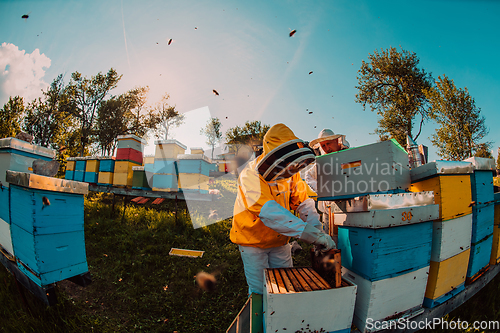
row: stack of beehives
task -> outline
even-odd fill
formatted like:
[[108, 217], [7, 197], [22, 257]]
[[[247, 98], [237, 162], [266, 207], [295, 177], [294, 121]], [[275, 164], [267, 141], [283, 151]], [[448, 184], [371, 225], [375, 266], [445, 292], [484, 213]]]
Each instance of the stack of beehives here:
[[105, 156], [100, 159], [99, 165], [98, 184], [99, 185], [108, 186], [112, 186], [113, 182], [113, 178], [115, 163], [115, 157], [111, 156]]
[[472, 230], [471, 188], [470, 175], [472, 171], [472, 166], [470, 162], [436, 161], [411, 170], [412, 182], [412, 191], [434, 191], [435, 202], [439, 204], [439, 216], [433, 224], [433, 241], [429, 276], [425, 296], [424, 305], [431, 308], [441, 304], [463, 290], [469, 261]]
[[432, 221], [438, 217], [439, 206], [434, 203], [433, 192], [405, 193], [410, 187], [410, 174], [407, 152], [394, 141], [390, 140], [317, 157], [318, 177], [318, 200], [334, 200], [334, 213], [330, 218], [338, 227], [338, 245], [342, 255], [343, 276], [357, 285], [358, 289], [353, 323], [362, 331], [371, 331], [376, 325], [369, 327], [367, 324], [368, 318], [374, 322], [399, 318], [402, 314], [410, 315], [419, 311], [423, 302], [429, 268], [432, 239]]
[[143, 162], [143, 148], [146, 142], [141, 138], [134, 135], [123, 135], [117, 137], [117, 151], [115, 161], [113, 180], [113, 185], [118, 186], [132, 186], [133, 180], [133, 173], [132, 166], [141, 166]]
[[178, 173], [177, 160], [177, 156], [184, 153], [187, 148], [186, 146], [176, 140], [162, 140], [155, 142], [156, 148], [153, 168], [152, 189], [156, 191], [178, 191], [178, 182], [177, 177]]
[[184, 154], [178, 155], [178, 185], [180, 190], [184, 192], [189, 192], [208, 193], [209, 185], [209, 173], [211, 165], [211, 161], [204, 155], [204, 151], [200, 148], [191, 148], [191, 154]]

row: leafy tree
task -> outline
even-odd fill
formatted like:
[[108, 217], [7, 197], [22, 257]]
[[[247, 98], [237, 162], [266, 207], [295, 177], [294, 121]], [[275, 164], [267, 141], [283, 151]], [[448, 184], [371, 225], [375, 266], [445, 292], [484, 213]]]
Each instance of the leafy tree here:
[[[426, 90], [426, 95], [430, 102], [431, 107], [430, 110], [432, 117], [440, 126], [432, 136], [431, 141], [438, 149], [438, 155], [449, 160], [462, 160], [474, 156], [477, 151], [482, 147], [479, 141], [487, 135], [488, 131], [485, 124], [485, 119], [480, 113], [480, 109], [476, 107], [474, 99], [470, 96], [467, 88], [457, 88], [452, 80], [444, 75], [439, 77], [436, 83], [437, 87]], [[486, 142], [483, 147], [489, 149], [490, 143]]]
[[[400, 53], [396, 48], [392, 47], [380, 52], [376, 50], [368, 56], [369, 62], [363, 61], [359, 71], [356, 102], [362, 104], [364, 111], [367, 105], [381, 117], [378, 122], [380, 126], [374, 132], [379, 135], [379, 139], [383, 140], [389, 137], [395, 138], [401, 145], [406, 146], [406, 134], [416, 140], [420, 134], [423, 123], [428, 119], [427, 102], [424, 91], [432, 87], [432, 79], [431, 74], [427, 74], [424, 69], [418, 69], [419, 59], [414, 52], [410, 52], [402, 49]], [[417, 115], [421, 116], [418, 133], [414, 136], [412, 132]]]
[[210, 145], [212, 148], [212, 152], [211, 157], [213, 160], [213, 153], [215, 145], [221, 141], [222, 139], [222, 134], [221, 129], [222, 125], [218, 117], [214, 118], [213, 117], [208, 120], [208, 121], [205, 127], [200, 130], [200, 134], [206, 135], [207, 139], [206, 144]]
[[111, 89], [116, 87], [118, 82], [122, 76], [117, 73], [112, 67], [105, 76], [100, 72], [96, 75], [89, 78], [83, 77], [81, 73], [77, 72], [72, 73], [70, 82], [67, 89], [71, 103], [74, 105], [74, 115], [79, 121], [81, 136], [81, 149], [80, 154], [83, 155], [85, 148], [91, 144], [95, 133], [93, 129], [96, 122], [99, 107]]
[[133, 134], [143, 138], [149, 130], [158, 128], [159, 120], [152, 109], [147, 110], [144, 106], [147, 100], [148, 87], [138, 87], [118, 96], [114, 96], [110, 99], [101, 103], [98, 112], [96, 137], [99, 145], [99, 150], [104, 154], [112, 155], [116, 147], [116, 137], [120, 135]]
[[158, 128], [153, 131], [156, 137], [158, 137], [163, 134], [165, 141], [169, 136], [169, 130], [175, 127], [179, 126], [183, 123], [185, 119], [184, 115], [175, 110], [175, 106], [170, 106], [168, 103], [169, 95], [165, 94], [160, 101], [153, 108], [150, 113], [153, 118], [150, 120], [153, 122], [157, 122], [161, 124], [161, 128]]
[[477, 157], [489, 158], [493, 159], [493, 155], [491, 154], [490, 145], [489, 143], [480, 143], [478, 146], [478, 148], [475, 153], [474, 156]]
[[19, 96], [10, 97], [7, 103], [3, 107], [0, 111], [0, 138], [11, 137], [15, 137], [16, 134], [21, 131], [21, 121], [23, 114], [25, 110], [24, 102], [23, 98]]
[[245, 145], [251, 146], [254, 151], [257, 151], [259, 146], [262, 146], [263, 138], [269, 129], [271, 125], [264, 125], [259, 121], [252, 121], [254, 122], [247, 121], [243, 127], [236, 126], [227, 130], [225, 136], [227, 145], [231, 145], [236, 154], [237, 154], [240, 148]]
[[26, 109], [26, 115], [23, 122], [23, 130], [33, 136], [33, 142], [39, 145], [55, 149], [59, 149], [63, 146], [64, 137], [68, 135], [69, 131], [77, 125], [70, 116], [72, 113], [72, 105], [69, 100], [68, 95], [66, 94], [62, 75], [59, 75], [51, 84], [45, 92], [43, 92], [43, 97], [36, 99], [29, 103]]

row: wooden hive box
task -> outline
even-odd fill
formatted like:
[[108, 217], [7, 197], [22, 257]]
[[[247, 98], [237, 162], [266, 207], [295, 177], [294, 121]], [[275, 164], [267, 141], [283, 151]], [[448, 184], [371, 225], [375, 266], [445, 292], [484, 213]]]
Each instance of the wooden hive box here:
[[143, 155], [141, 151], [138, 151], [131, 148], [118, 148], [117, 150], [115, 159], [117, 160], [126, 161], [132, 161], [141, 164], [143, 163]]
[[471, 177], [472, 195], [472, 199], [477, 207], [488, 204], [494, 200], [493, 179], [493, 172], [496, 170], [495, 159], [476, 157], [472, 157], [465, 160], [467, 162], [471, 162], [473, 166], [474, 171]]
[[490, 257], [490, 265], [494, 265], [500, 262], [500, 226], [495, 224], [494, 228], [492, 244], [492, 251]]
[[87, 157], [85, 169], [84, 181], [88, 183], [92, 183], [94, 184], [98, 182], [100, 158], [96, 156], [90, 156], [92, 157]]
[[177, 160], [173, 159], [155, 159], [153, 166], [153, 170], [152, 168], [154, 174], [174, 174], [174, 175], [178, 173]]
[[316, 157], [316, 163], [318, 178], [318, 197], [330, 200], [334, 200], [353, 197], [363, 194], [392, 191], [403, 192], [410, 187], [410, 172], [408, 162], [408, 154], [394, 139], [364, 146], [352, 148]]
[[84, 157], [75, 157], [75, 168], [73, 180], [81, 182], [84, 182], [85, 174], [86, 162], [86, 158]]
[[188, 173], [201, 174], [209, 177], [210, 166], [211, 164], [208, 158], [201, 154], [182, 154], [178, 156], [178, 161], [177, 161], [179, 173]]
[[8, 187], [8, 183], [6, 180], [6, 171], [9, 170], [23, 172], [32, 172], [32, 164], [34, 160], [41, 159], [45, 161], [49, 161], [54, 159], [56, 155], [56, 151], [55, 150], [32, 144], [18, 139], [9, 137], [0, 139], [0, 182]]
[[342, 269], [342, 275], [344, 279], [349, 281], [357, 286], [357, 293], [354, 313], [353, 324], [362, 332], [369, 332], [376, 331], [377, 322], [381, 321], [396, 320], [401, 317], [407, 315], [411, 318], [412, 314], [422, 312], [421, 308], [424, 297], [429, 269], [429, 265], [417, 270], [401, 275], [376, 281], [370, 281], [344, 267]]
[[99, 165], [99, 172], [114, 172], [115, 164], [115, 158], [111, 156], [106, 156], [101, 158]]
[[481, 274], [485, 270], [489, 264], [490, 259], [492, 250], [493, 234], [491, 234], [484, 239], [477, 243], [471, 245], [470, 257], [469, 260], [467, 274], [467, 281], [473, 282], [477, 276]]
[[491, 203], [487, 205], [481, 205], [480, 207], [474, 206], [472, 212], [473, 221], [472, 226], [472, 232], [471, 243], [474, 244], [479, 242], [489, 235], [493, 234], [494, 220], [494, 203]]
[[431, 261], [440, 262], [448, 259], [470, 248], [471, 243], [472, 223], [472, 214], [468, 214], [457, 218], [445, 221], [437, 221], [433, 222], [433, 231], [432, 244]]
[[429, 266], [430, 261], [432, 238], [432, 221], [407, 225], [375, 229], [338, 226], [338, 247], [341, 251], [343, 266], [370, 281], [376, 281], [400, 275]]
[[108, 186], [112, 186], [113, 184], [113, 177], [114, 173], [112, 172], [99, 172], [98, 181], [98, 185]]
[[43, 286], [88, 272], [85, 249], [84, 232], [84, 216], [83, 209], [84, 195], [88, 193], [88, 184], [37, 175], [9, 171], [6, 178], [11, 184], [11, 200], [10, 204], [12, 241], [19, 269], [38, 285]]
[[178, 191], [178, 178], [176, 174], [158, 174], [154, 173], [152, 179], [152, 190], [155, 191]]
[[470, 248], [454, 256], [439, 262], [431, 261], [424, 302], [423, 303], [427, 308], [432, 308], [441, 304], [465, 289], [465, 283], [469, 258], [470, 254]]
[[66, 160], [67, 164], [66, 162], [66, 170], [73, 171], [75, 170], [75, 158], [73, 157], [68, 157]]
[[151, 188], [148, 183], [148, 180], [146, 176], [145, 167], [143, 166], [134, 166], [133, 168], [132, 166], [133, 172], [133, 177], [132, 188], [136, 189], [140, 189], [151, 190]]
[[115, 165], [113, 179], [113, 185], [124, 186], [132, 186], [133, 178], [133, 172], [132, 167], [136, 166], [140, 166], [140, 164], [136, 162], [130, 161], [120, 161], [116, 160]]
[[[135, 135], [129, 134], [127, 135], [123, 135], [117, 136], [116, 141], [117, 139], [117, 150], [120, 149], [132, 149], [141, 153], [143, 152], [143, 148], [147, 143], [144, 139], [137, 136]], [[142, 164], [142, 160], [138, 162]]]
[[178, 178], [178, 186], [181, 191], [186, 192], [191, 192], [208, 193], [209, 187], [209, 176], [201, 174], [191, 173], [179, 173]]
[[178, 141], [176, 140], [160, 140], [155, 142], [156, 147], [155, 150], [155, 159], [176, 159], [179, 154], [184, 154], [187, 147]]
[[349, 332], [352, 323], [357, 287], [344, 279], [340, 288], [333, 288], [311, 268], [280, 268], [268, 269], [264, 270], [265, 282], [263, 299], [264, 327], [264, 332], [296, 332], [301, 330], [305, 331], [338, 332]]

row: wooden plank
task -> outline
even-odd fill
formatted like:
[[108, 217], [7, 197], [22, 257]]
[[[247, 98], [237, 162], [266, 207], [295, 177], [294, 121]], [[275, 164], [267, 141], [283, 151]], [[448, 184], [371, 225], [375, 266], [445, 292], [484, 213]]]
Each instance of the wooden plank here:
[[287, 276], [289, 280], [292, 284], [296, 292], [303, 292], [304, 290], [304, 289], [298, 281], [293, 273], [291, 268], [284, 268], [286, 269], [282, 269], [282, 270]]
[[157, 198], [151, 203], [154, 204], [160, 204], [166, 199], [162, 198]]
[[287, 293], [287, 289], [280, 274], [278, 269], [272, 269], [278, 288], [278, 292], [281, 293]]
[[133, 199], [131, 199], [132, 202], [136, 202], [136, 203], [145, 198], [143, 197], [137, 197]]
[[295, 278], [305, 291], [312, 291], [312, 289], [304, 279], [297, 269], [291, 269], [290, 271], [294, 276]]
[[269, 279], [268, 283], [270, 288], [270, 292], [273, 293], [279, 293], [279, 289], [275, 278], [273, 270], [269, 269], [266, 270]]
[[294, 293], [295, 291], [295, 289], [293, 285], [288, 277], [287, 273], [286, 275], [286, 270], [282, 269], [278, 269], [278, 271], [289, 293]]
[[331, 289], [330, 285], [315, 271], [312, 269], [305, 269], [306, 274], [322, 289]]
[[144, 198], [136, 203], [140, 204], [144, 204], [149, 201], [149, 198]]
[[303, 268], [298, 268], [297, 271], [302, 277], [312, 290], [321, 290], [322, 288], [315, 283], [316, 282], [312, 280], [305, 271], [305, 269]]
[[183, 249], [175, 248], [171, 248], [169, 255], [179, 256], [186, 257], [197, 257], [201, 258], [203, 256], [204, 252], [205, 251], [193, 250]]

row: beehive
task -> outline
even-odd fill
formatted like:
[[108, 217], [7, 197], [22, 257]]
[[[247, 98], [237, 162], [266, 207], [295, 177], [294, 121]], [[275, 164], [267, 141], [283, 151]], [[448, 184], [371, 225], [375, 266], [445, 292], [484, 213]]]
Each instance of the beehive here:
[[69, 157], [66, 160], [65, 180], [74, 180], [75, 162], [75, 157]]
[[[468, 264], [470, 253], [470, 248], [440, 262], [432, 261], [431, 260], [428, 280], [425, 294], [424, 305], [429, 308], [432, 308], [441, 304], [463, 290], [466, 278]], [[450, 223], [448, 221], [443, 223]]]
[[99, 172], [114, 172], [115, 160], [115, 158], [111, 156], [105, 156], [100, 159], [99, 168]]
[[376, 281], [400, 275], [429, 266], [432, 240], [432, 221], [400, 226], [375, 229], [338, 226], [338, 247], [341, 251], [343, 266], [370, 281]]
[[357, 287], [344, 279], [340, 288], [333, 288], [314, 271], [310, 268], [272, 268], [264, 270], [265, 282], [263, 299], [264, 325], [266, 332], [285, 331], [294, 332], [304, 330], [331, 332], [349, 332], [353, 316]]
[[178, 154], [184, 154], [187, 147], [181, 143], [176, 140], [170, 140], [163, 140], [155, 141], [156, 148], [155, 149], [155, 162], [157, 158], [158, 159], [176, 159]]
[[0, 139], [0, 182], [8, 187], [6, 179], [6, 171], [8, 170], [24, 172], [32, 172], [32, 162], [38, 159], [49, 161], [54, 159], [56, 155], [56, 151], [55, 150], [32, 144], [18, 139], [9, 137]]
[[98, 181], [98, 185], [108, 186], [112, 186], [113, 184], [113, 177], [114, 173], [112, 172], [99, 172]]
[[116, 160], [128, 161], [132, 161], [140, 165], [143, 163], [143, 148], [146, 143], [144, 139], [140, 138], [137, 136], [129, 134], [130, 135], [121, 135], [117, 137], [117, 143]]
[[132, 186], [133, 178], [133, 173], [132, 166], [140, 166], [140, 164], [136, 162], [130, 161], [125, 161], [115, 160], [115, 165], [113, 177], [113, 185], [124, 186]]
[[494, 221], [494, 203], [487, 204], [489, 205], [474, 206], [472, 212], [473, 221], [472, 226], [472, 232], [471, 243], [474, 244], [482, 240], [493, 233]]
[[148, 181], [146, 176], [145, 167], [143, 166], [134, 166], [133, 168], [132, 166], [133, 173], [133, 177], [132, 188], [136, 189], [140, 189], [151, 190], [150, 185], [149, 187]]
[[386, 141], [340, 151], [316, 157], [316, 163], [318, 178], [318, 197], [331, 200], [353, 197], [363, 194], [392, 191], [402, 192], [408, 189], [410, 185], [410, 172], [408, 162], [408, 154], [394, 139]]
[[445, 221], [437, 221], [433, 222], [433, 231], [432, 244], [431, 261], [440, 262], [448, 259], [470, 248], [472, 227], [472, 214], [468, 214], [457, 218]]
[[[376, 281], [370, 281], [344, 267], [342, 269], [342, 275], [344, 279], [349, 281], [357, 286], [357, 294], [353, 320], [353, 324], [362, 332], [368, 332], [375, 331], [376, 322], [391, 319], [396, 319], [415, 312], [421, 309], [424, 297], [429, 269], [429, 265], [411, 272], [393, 277]], [[373, 327], [368, 326], [371, 319]]]
[[97, 183], [98, 181], [99, 169], [100, 158], [94, 156], [92, 157], [88, 157], [86, 161], [84, 180], [85, 182], [92, 183]]
[[74, 176], [73, 180], [77, 181], [82, 182], [84, 181], [86, 166], [86, 158], [84, 157], [76, 157], [75, 160], [75, 167]]
[[202, 154], [178, 154], [177, 168], [178, 172], [179, 189], [184, 192], [191, 191], [191, 192], [208, 193], [208, 188], [210, 165], [210, 160]]
[[471, 244], [471, 248], [469, 261], [467, 273], [467, 278], [473, 280], [476, 275], [477, 274], [489, 265], [492, 249], [493, 238], [493, 234], [491, 234], [484, 239], [474, 244]]
[[43, 286], [81, 274], [86, 273], [88, 269], [86, 260], [84, 234], [84, 216], [83, 209], [84, 195], [88, 193], [88, 185], [83, 183], [24, 173], [7, 171], [7, 180], [11, 185], [10, 191], [11, 199], [10, 203], [12, 242], [19, 268], [24, 273], [39, 286]]

